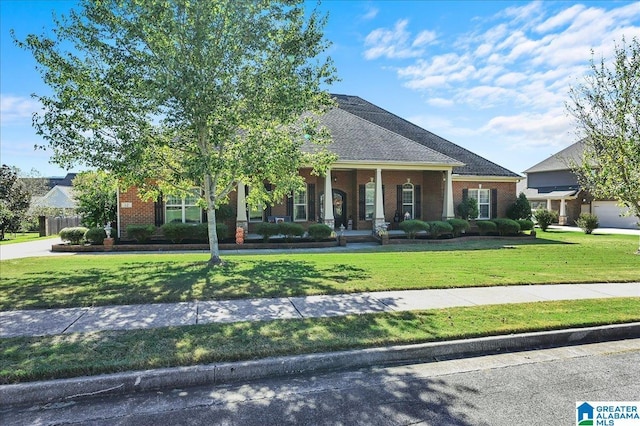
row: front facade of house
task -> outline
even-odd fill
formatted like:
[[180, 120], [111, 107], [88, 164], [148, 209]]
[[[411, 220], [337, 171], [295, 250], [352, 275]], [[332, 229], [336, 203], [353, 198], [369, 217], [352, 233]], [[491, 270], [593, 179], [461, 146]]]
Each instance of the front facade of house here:
[[[306, 226], [320, 221], [338, 229], [373, 230], [382, 227], [396, 228], [399, 222], [406, 219], [439, 220], [455, 217], [455, 208], [466, 197], [477, 198], [481, 219], [504, 217], [507, 207], [516, 200], [516, 184], [520, 176], [433, 134], [358, 97], [335, 95], [338, 105], [320, 120], [331, 131], [333, 143], [329, 148], [339, 157], [325, 177], [312, 176], [309, 169], [301, 169], [300, 173], [306, 180], [306, 190], [293, 194], [280, 204], [254, 208], [246, 205], [245, 198], [251, 189], [240, 183], [229, 199], [233, 217], [225, 222], [231, 227], [239, 226], [253, 232], [257, 223], [265, 221], [292, 221]], [[121, 236], [128, 225], [137, 224], [160, 226], [171, 221], [194, 223], [204, 221], [203, 213], [196, 205], [198, 194], [185, 198], [168, 197], [155, 203], [141, 201], [135, 188], [119, 191], [118, 208], [118, 229]]]
[[595, 199], [586, 191], [582, 189], [575, 174], [571, 170], [570, 165], [572, 161], [578, 163], [582, 160], [584, 141], [579, 141], [526, 170], [527, 179], [522, 189], [529, 200], [533, 210], [543, 208], [559, 212], [559, 225], [575, 225], [576, 221], [581, 213], [589, 213], [598, 216], [600, 227], [625, 228], [631, 229], [636, 228], [637, 218], [624, 214], [627, 209], [619, 207], [615, 200], [607, 200]]

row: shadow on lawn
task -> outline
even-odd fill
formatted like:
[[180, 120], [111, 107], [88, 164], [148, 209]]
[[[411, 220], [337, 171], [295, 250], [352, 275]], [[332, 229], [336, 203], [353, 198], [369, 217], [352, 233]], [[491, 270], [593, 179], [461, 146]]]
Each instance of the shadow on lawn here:
[[161, 303], [200, 300], [297, 296], [312, 293], [337, 293], [336, 285], [370, 277], [366, 270], [345, 264], [334, 264], [326, 268], [319, 267], [313, 262], [285, 260], [244, 260], [240, 262], [230, 260], [222, 267], [210, 269], [205, 263], [165, 262], [159, 263], [131, 262], [118, 267], [95, 268], [78, 270], [31, 272], [14, 279], [6, 278], [0, 285], [0, 310], [96, 306], [126, 304]]

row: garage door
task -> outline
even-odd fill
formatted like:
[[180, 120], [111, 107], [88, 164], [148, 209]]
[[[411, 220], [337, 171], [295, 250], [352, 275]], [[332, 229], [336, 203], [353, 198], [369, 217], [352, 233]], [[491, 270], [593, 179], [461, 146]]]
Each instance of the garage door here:
[[637, 228], [636, 224], [638, 220], [636, 216], [628, 216], [620, 217], [621, 213], [629, 209], [619, 207], [615, 201], [594, 201], [592, 205], [594, 214], [598, 217], [599, 221], [600, 227], [605, 228], [625, 228], [630, 229]]

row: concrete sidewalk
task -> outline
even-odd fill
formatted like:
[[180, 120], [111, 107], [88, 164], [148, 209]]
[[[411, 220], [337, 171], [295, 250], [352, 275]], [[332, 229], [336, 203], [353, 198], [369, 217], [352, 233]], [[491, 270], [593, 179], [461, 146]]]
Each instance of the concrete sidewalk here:
[[380, 312], [393, 312], [466, 306], [519, 303], [557, 300], [600, 299], [618, 297], [640, 297], [640, 283], [626, 283], [574, 284], [512, 286], [375, 292], [319, 296], [184, 302], [180, 303], [134, 305], [60, 309], [0, 311], [0, 337], [37, 336], [108, 330], [124, 330], [217, 323], [327, 317]]

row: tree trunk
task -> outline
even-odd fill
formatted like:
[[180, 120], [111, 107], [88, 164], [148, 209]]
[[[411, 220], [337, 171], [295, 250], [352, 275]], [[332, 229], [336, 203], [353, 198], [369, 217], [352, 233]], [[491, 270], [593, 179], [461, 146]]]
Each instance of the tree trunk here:
[[216, 189], [211, 174], [206, 174], [204, 179], [205, 185], [205, 198], [207, 201], [207, 218], [210, 253], [209, 265], [214, 266], [222, 264], [223, 262], [220, 256], [217, 232], [216, 224], [215, 203], [216, 199], [215, 194]]

